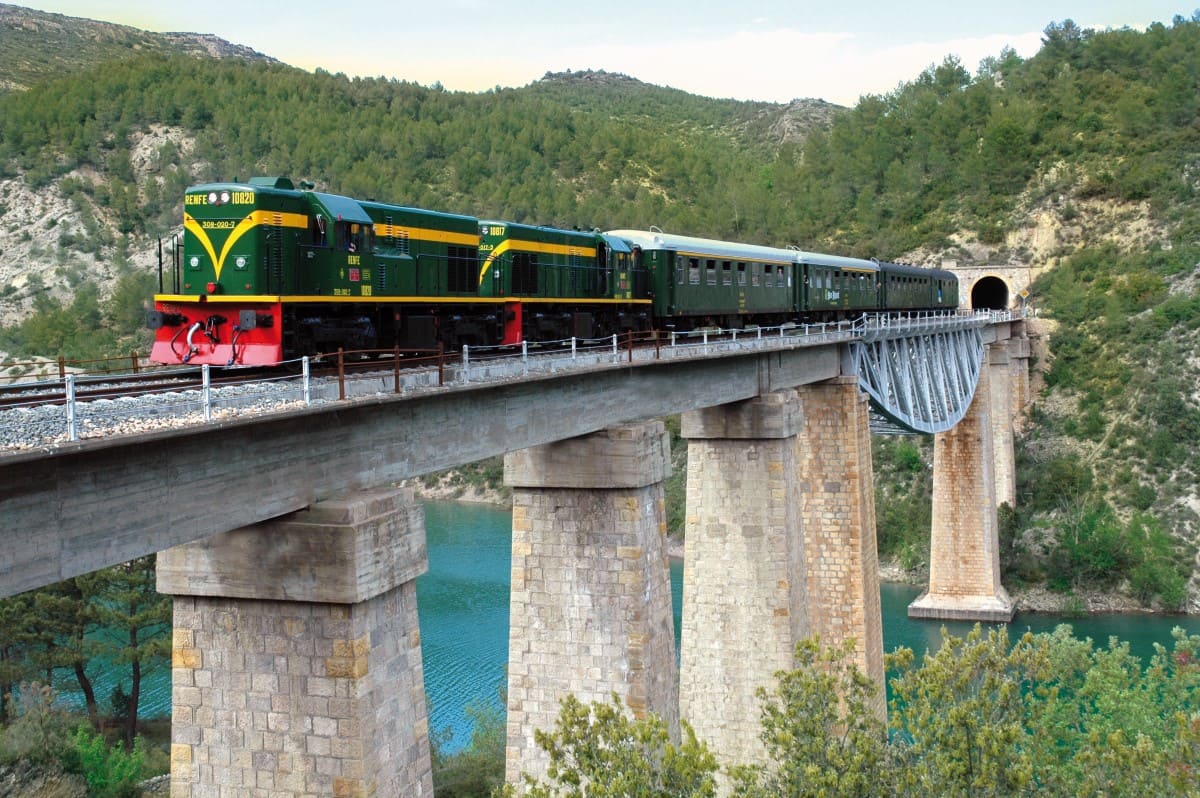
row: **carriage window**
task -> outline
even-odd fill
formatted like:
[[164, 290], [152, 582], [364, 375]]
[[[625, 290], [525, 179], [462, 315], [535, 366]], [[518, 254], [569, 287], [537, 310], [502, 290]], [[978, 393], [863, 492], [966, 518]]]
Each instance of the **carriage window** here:
[[747, 264], [743, 262], [739, 262], [737, 265], [738, 269], [737, 283], [741, 286], [746, 286], [746, 268]]
[[733, 279], [732, 265], [730, 261], [722, 261], [722, 285], [732, 285]]
[[676, 273], [676, 282], [681, 285], [685, 282], [685, 272], [686, 271], [684, 262], [685, 260], [683, 256], [676, 256], [676, 263], [675, 267]]
[[762, 265], [758, 263], [751, 263], [751, 282], [752, 286], [760, 286], [761, 282], [761, 269]]
[[709, 285], [717, 285], [717, 277], [716, 264], [715, 260], [709, 259], [706, 262], [706, 283]]
[[700, 285], [700, 266], [699, 259], [695, 258], [689, 258], [689, 284], [694, 285]]

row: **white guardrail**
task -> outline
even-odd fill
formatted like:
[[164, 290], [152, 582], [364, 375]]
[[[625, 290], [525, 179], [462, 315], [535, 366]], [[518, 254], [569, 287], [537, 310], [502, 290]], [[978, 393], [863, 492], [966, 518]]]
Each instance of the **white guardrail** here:
[[[524, 377], [619, 366], [649, 361], [697, 358], [929, 333], [941, 329], [997, 323], [1012, 318], [1008, 311], [959, 311], [955, 313], [922, 312], [902, 317], [865, 316], [851, 321], [820, 324], [790, 324], [733, 330], [705, 329], [684, 333], [666, 332], [633, 346], [616, 335], [601, 339], [569, 339], [516, 346], [464, 346], [458, 357], [438, 359], [428, 365], [412, 365], [401, 359], [394, 369], [390, 355], [378, 360], [378, 369], [314, 379], [309, 358], [281, 363], [281, 373], [264, 375], [259, 371], [243, 380], [224, 381], [214, 386], [209, 366], [201, 366], [199, 386], [195, 387], [195, 368], [165, 369], [154, 372], [165, 381], [191, 376], [191, 386], [183, 390], [162, 383], [124, 392], [117, 398], [79, 398], [80, 375], [68, 374], [62, 379], [23, 382], [20, 388], [29, 392], [29, 400], [6, 405], [0, 412], [0, 456], [26, 450], [47, 449], [67, 442], [215, 422], [245, 415], [286, 412], [296, 408], [372, 395], [425, 393], [453, 387], [520, 380]], [[223, 377], [235, 375], [238, 369], [220, 369]], [[116, 383], [123, 375], [106, 375]]]

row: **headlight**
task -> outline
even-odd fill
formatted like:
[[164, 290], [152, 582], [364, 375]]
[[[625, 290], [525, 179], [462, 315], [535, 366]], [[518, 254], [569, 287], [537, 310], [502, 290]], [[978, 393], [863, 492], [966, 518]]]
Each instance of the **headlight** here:
[[227, 191], [222, 191], [220, 197], [220, 203], [225, 204], [229, 203], [230, 199], [230, 193]]
[[215, 191], [208, 194], [208, 202], [212, 205], [216, 205], [218, 200], [218, 196]]
[[245, 269], [247, 262], [245, 256], [241, 256], [236, 258], [235, 264], [238, 269]]
[[192, 268], [198, 268], [200, 263], [200, 259], [196, 256], [192, 256], [189, 262]]

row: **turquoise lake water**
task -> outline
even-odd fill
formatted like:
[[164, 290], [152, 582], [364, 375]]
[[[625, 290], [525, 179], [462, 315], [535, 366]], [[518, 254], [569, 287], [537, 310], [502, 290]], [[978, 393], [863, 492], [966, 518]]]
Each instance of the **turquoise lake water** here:
[[[485, 505], [439, 502], [425, 505], [430, 572], [419, 578], [417, 588], [431, 729], [451, 728], [455, 734], [447, 749], [454, 750], [468, 742], [471, 724], [462, 708], [470, 701], [490, 702], [499, 707], [499, 692], [507, 660], [511, 514], [507, 510]], [[1105, 645], [1111, 635], [1129, 642], [1132, 652], [1146, 660], [1152, 652], [1155, 641], [1171, 648], [1171, 628], [1178, 626], [1200, 635], [1200, 617], [1176, 616], [1112, 615], [1069, 619], [1053, 615], [1021, 613], [1009, 627], [1012, 638], [1027, 630], [1047, 633], [1063, 622], [1071, 624], [1077, 637], [1088, 637]], [[920, 593], [920, 587], [888, 583], [880, 586], [885, 651], [905, 646], [920, 654], [940, 646], [942, 625], [953, 634], [964, 636], [974, 624], [909, 620], [906, 607]], [[682, 584], [682, 565], [674, 562], [671, 569], [677, 641], [680, 627]]]
[[[488, 702], [498, 707], [508, 647], [511, 512], [494, 506], [446, 502], [426, 503], [426, 518], [429, 570], [417, 583], [426, 691], [430, 701], [430, 730], [450, 729], [454, 734], [446, 750], [457, 750], [469, 740], [471, 724], [464, 710], [468, 702]], [[1028, 629], [1037, 632], [1050, 631], [1061, 623], [1071, 623], [1078, 637], [1089, 637], [1104, 645], [1111, 635], [1129, 642], [1132, 652], [1145, 660], [1152, 652], [1155, 641], [1171, 647], [1171, 628], [1181, 626], [1192, 634], [1200, 634], [1200, 617], [1176, 616], [1112, 615], [1072, 619], [1028, 613], [1018, 615], [1011, 625], [1012, 637]], [[905, 611], [920, 589], [909, 585], [883, 584], [881, 591], [885, 651], [905, 645], [919, 654], [940, 645], [942, 622], [909, 620]], [[140, 710], [146, 718], [170, 712], [170, 671], [165, 667], [146, 678]], [[677, 563], [672, 566], [676, 634], [678, 641], [682, 586], [682, 566]], [[116, 676], [112, 672], [97, 680], [97, 697], [106, 704]], [[951, 633], [965, 635], [972, 623], [945, 624]], [[59, 686], [69, 701], [71, 681], [62, 681]]]

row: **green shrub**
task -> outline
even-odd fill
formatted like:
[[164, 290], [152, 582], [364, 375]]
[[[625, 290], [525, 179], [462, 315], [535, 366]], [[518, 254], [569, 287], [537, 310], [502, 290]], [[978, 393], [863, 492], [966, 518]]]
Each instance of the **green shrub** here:
[[127, 751], [120, 745], [109, 747], [102, 735], [92, 733], [86, 725], [80, 725], [71, 741], [72, 746], [63, 757], [64, 770], [82, 775], [88, 787], [88, 798], [136, 798], [139, 794], [138, 784], [143, 778], [146, 753], [143, 738], [137, 738], [132, 751]]

